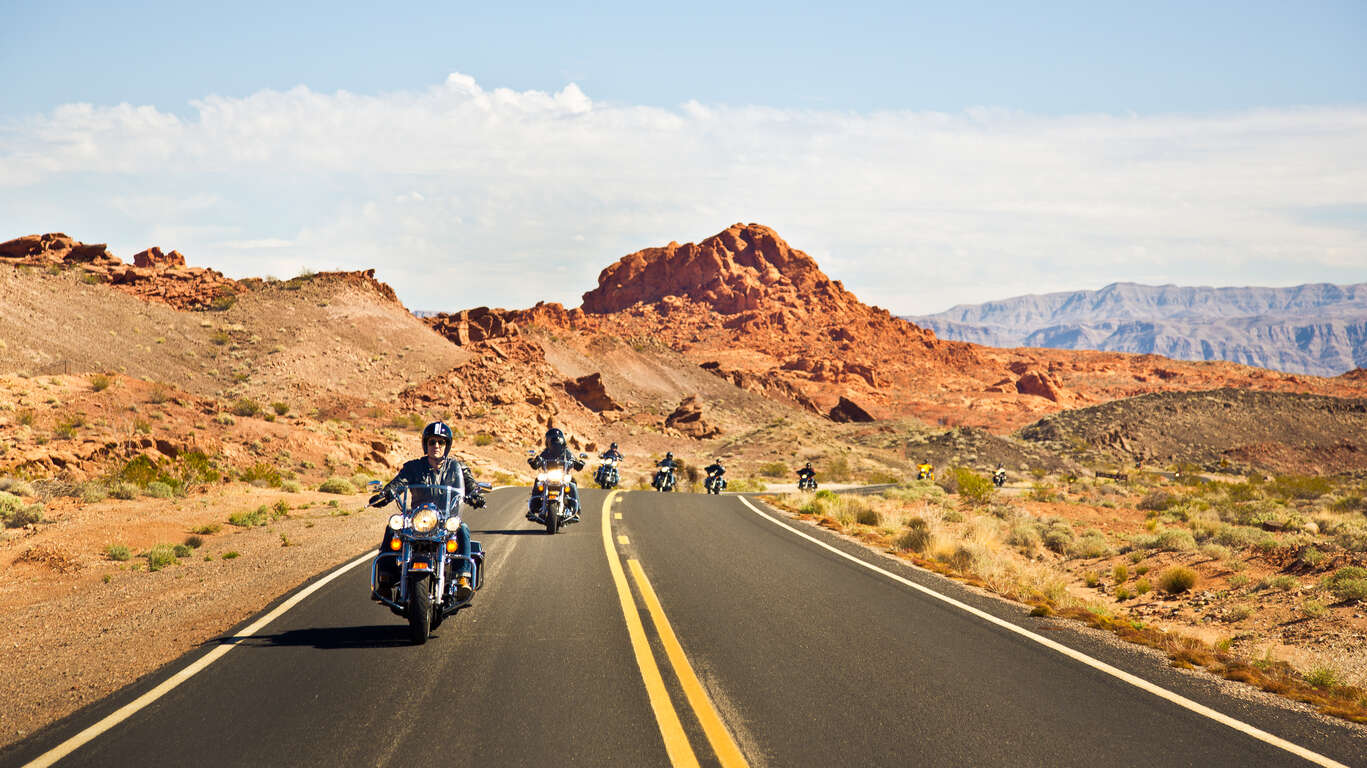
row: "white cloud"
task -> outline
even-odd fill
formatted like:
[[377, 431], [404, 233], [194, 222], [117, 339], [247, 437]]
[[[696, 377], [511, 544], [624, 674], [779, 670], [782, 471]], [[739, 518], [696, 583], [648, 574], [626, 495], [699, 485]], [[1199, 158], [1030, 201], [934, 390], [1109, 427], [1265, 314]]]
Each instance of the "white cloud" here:
[[[601, 268], [630, 250], [708, 236], [738, 220], [770, 224], [865, 299], [905, 313], [937, 312], [952, 303], [1101, 285], [1116, 280], [1213, 284], [1285, 284], [1315, 280], [1367, 280], [1367, 236], [1362, 227], [1317, 222], [1303, 210], [1367, 204], [1367, 107], [1265, 110], [1222, 115], [1039, 116], [985, 107], [958, 114], [903, 112], [847, 113], [685, 103], [675, 110], [595, 102], [572, 83], [555, 92], [484, 89], [469, 75], [454, 73], [437, 87], [378, 95], [266, 90], [244, 98], [204, 97], [187, 120], [144, 106], [75, 104], [0, 126], [0, 226], [18, 235], [64, 215], [91, 240], [157, 243], [234, 275], [264, 269], [376, 267], [411, 307], [522, 306], [544, 298], [575, 304]], [[289, 248], [287, 261], [253, 253]]]

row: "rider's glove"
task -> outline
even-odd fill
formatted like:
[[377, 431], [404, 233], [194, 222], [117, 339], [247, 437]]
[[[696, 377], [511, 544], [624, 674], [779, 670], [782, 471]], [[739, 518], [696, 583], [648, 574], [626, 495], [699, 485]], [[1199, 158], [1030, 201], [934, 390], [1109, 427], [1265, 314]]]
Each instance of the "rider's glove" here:
[[374, 494], [369, 500], [367, 506], [374, 507], [381, 507], [389, 503], [392, 499], [387, 492], [382, 492]]
[[471, 507], [477, 509], [483, 508], [485, 506], [486, 502], [485, 498], [481, 495], [473, 495], [467, 498], [466, 503]]

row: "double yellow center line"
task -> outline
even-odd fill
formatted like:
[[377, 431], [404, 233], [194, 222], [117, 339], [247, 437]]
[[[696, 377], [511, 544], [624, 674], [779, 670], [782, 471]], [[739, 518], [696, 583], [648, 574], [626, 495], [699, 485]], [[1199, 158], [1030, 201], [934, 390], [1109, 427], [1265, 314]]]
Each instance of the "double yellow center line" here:
[[[611, 506], [619, 492], [613, 490], [603, 503], [601, 528], [606, 555], [622, 609], [636, 660], [672, 766], [676, 768], [691, 768], [700, 765], [669, 695], [645, 633], [638, 609], [625, 576], [621, 561], [613, 544], [611, 529]], [[637, 560], [629, 559], [628, 564], [669, 662], [702, 729], [723, 768], [748, 768], [748, 764], [695, 674], [649, 581]]]

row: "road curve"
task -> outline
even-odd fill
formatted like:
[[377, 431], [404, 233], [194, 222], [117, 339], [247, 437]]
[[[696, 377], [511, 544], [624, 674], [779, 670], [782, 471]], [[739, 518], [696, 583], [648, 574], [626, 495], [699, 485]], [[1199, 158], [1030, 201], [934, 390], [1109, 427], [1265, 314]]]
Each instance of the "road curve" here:
[[[827, 551], [730, 496], [584, 491], [584, 522], [552, 537], [522, 517], [525, 490], [507, 489], [467, 518], [488, 553], [488, 578], [473, 607], [448, 620], [425, 646], [410, 646], [402, 620], [368, 600], [368, 567], [353, 567], [171, 691], [61, 759], [61, 767], [165, 762], [215, 766], [278, 765], [546, 765], [635, 766], [704, 765], [1117, 765], [1184, 766], [1309, 765], [1304, 759], [1178, 706]], [[845, 552], [1100, 658], [1344, 765], [1367, 765], [1367, 742], [1361, 731], [1219, 693], [1218, 686], [1094, 639], [799, 524], [802, 530]], [[0, 753], [0, 766], [26, 765], [174, 674], [209, 647]], [[662, 687], [646, 690], [652, 664]], [[633, 618], [641, 629], [635, 645], [627, 630]], [[680, 734], [663, 725], [672, 712]]]

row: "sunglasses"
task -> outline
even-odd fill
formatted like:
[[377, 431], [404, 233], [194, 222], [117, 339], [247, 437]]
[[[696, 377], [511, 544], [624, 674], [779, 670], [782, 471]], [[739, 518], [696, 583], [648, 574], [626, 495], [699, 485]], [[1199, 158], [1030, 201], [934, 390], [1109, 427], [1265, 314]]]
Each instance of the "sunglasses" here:
[[445, 442], [444, 440], [434, 438], [428, 440], [426, 444], [427, 447], [438, 446], [444, 446]]

